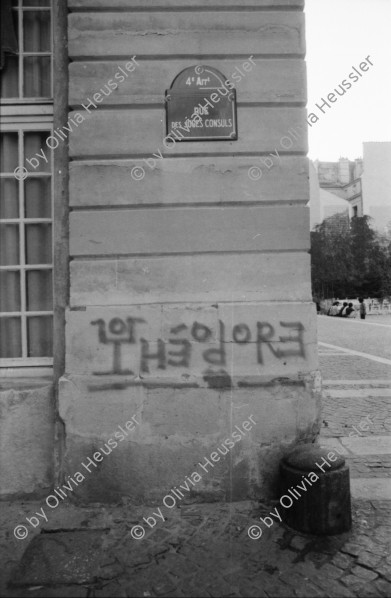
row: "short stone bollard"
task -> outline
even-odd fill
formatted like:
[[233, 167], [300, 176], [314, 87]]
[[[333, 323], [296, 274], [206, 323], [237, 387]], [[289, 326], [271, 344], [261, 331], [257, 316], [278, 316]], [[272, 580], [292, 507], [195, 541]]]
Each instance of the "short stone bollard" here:
[[349, 469], [343, 457], [337, 453], [313, 444], [307, 444], [298, 446], [280, 462], [281, 488], [280, 504], [284, 507], [281, 514], [283, 521], [295, 530], [316, 535], [330, 535], [349, 531], [352, 523]]

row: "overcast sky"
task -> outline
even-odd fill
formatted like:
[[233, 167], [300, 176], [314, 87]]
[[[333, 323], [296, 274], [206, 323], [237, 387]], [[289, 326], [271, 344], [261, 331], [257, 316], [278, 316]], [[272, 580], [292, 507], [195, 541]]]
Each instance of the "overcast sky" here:
[[[334, 161], [342, 156], [351, 159], [362, 156], [362, 141], [391, 141], [391, 0], [306, 0], [307, 73], [308, 83], [308, 112], [315, 112], [320, 119], [309, 128], [309, 158]], [[369, 55], [373, 65], [357, 83], [352, 82], [352, 87], [342, 96], [323, 114], [316, 108], [315, 103], [321, 104], [321, 97], [325, 98], [352, 72], [352, 66], [357, 66]]]

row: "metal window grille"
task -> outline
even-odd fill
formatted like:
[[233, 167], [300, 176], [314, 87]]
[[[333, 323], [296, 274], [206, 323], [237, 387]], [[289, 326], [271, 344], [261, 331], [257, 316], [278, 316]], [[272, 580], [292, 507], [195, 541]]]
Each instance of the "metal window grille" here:
[[31, 366], [47, 366], [52, 364], [53, 289], [52, 280], [52, 212], [52, 152], [46, 144], [46, 137], [52, 133], [53, 112], [52, 103], [52, 43], [51, 0], [14, 0], [12, 11], [18, 39], [18, 55], [7, 54], [4, 68], [0, 72], [1, 92], [0, 181], [0, 366], [10, 367]]

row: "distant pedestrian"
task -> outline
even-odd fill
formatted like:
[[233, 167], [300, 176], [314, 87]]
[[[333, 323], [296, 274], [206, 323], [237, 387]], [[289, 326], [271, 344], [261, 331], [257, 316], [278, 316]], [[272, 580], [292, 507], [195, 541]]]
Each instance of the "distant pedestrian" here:
[[334, 301], [328, 312], [328, 315], [331, 316], [337, 316], [340, 308], [339, 307], [340, 304], [339, 301]]
[[346, 317], [346, 311], [348, 307], [348, 302], [343, 302], [343, 306], [342, 307], [339, 311], [338, 315], [341, 317]]
[[366, 312], [366, 307], [364, 301], [364, 300], [361, 296], [358, 300], [360, 305], [359, 304], [360, 318], [364, 320], [365, 320]]
[[353, 303], [350, 302], [348, 305], [348, 306], [345, 313], [346, 313], [346, 317], [351, 317], [349, 318], [355, 317], [355, 310], [353, 306]]

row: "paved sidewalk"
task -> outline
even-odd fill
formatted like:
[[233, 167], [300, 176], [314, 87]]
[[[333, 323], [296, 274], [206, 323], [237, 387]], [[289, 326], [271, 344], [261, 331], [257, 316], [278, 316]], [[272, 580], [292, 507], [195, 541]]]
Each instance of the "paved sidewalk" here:
[[[17, 540], [13, 534], [14, 527], [40, 509], [42, 502], [5, 504], [2, 512], [0, 543], [3, 574], [0, 595], [14, 597], [79, 596], [84, 597], [231, 596], [271, 598], [306, 597], [391, 597], [391, 495], [389, 489], [391, 469], [390, 437], [391, 433], [389, 383], [391, 368], [382, 371], [382, 378], [374, 376], [378, 363], [365, 364], [370, 376], [349, 378], [342, 363], [334, 374], [326, 362], [334, 356], [321, 356], [325, 382], [325, 393], [321, 444], [340, 447], [350, 465], [353, 503], [353, 528], [349, 533], [323, 538], [296, 533], [276, 520], [268, 529], [260, 517], [265, 518], [280, 503], [260, 504], [255, 502], [200, 504], [187, 505], [178, 501], [179, 508], [173, 508], [165, 521], [159, 520], [142, 540], [133, 539], [131, 529], [158, 509], [151, 507], [136, 507], [125, 504], [109, 508], [98, 506], [83, 510], [65, 502], [50, 513], [51, 519], [36, 529], [26, 540]], [[258, 540], [249, 539], [248, 528], [257, 524], [263, 532]], [[348, 357], [352, 365], [360, 358]], [[10, 578], [14, 586], [7, 588], [6, 583]]]
[[[261, 506], [248, 502], [231, 504], [195, 505], [175, 510], [167, 521], [161, 523], [142, 540], [135, 541], [129, 532], [133, 523], [139, 522], [146, 509], [119, 508], [97, 514], [91, 511], [74, 513], [74, 523], [81, 531], [70, 530], [38, 535], [36, 546], [31, 545], [13, 578], [14, 583], [23, 585], [7, 592], [9, 596], [217, 596], [301, 597], [324, 596], [391, 596], [390, 547], [391, 520], [387, 517], [388, 503], [379, 501], [367, 503], [356, 501], [354, 507], [354, 527], [351, 533], [322, 539], [295, 533], [276, 523], [256, 541], [248, 538], [247, 529], [250, 524], [259, 524], [259, 517], [269, 514], [270, 505]], [[83, 527], [82, 516], [89, 522]]]
[[[66, 519], [65, 526], [60, 529], [54, 520], [46, 529], [55, 532], [37, 535], [11, 579], [18, 586], [1, 595], [14, 596], [196, 596], [312, 597], [391, 596], [391, 560], [390, 556], [391, 524], [388, 501], [355, 501], [353, 508], [354, 524], [352, 532], [333, 537], [324, 538], [305, 536], [276, 523], [269, 530], [265, 528], [260, 540], [251, 540], [247, 533], [249, 525], [260, 525], [259, 517], [266, 517], [273, 505], [259, 505], [249, 502], [229, 504], [208, 504], [187, 506], [173, 510], [168, 520], [161, 522], [141, 540], [133, 540], [130, 531], [131, 527], [154, 509], [128, 507], [108, 509], [85, 510], [65, 507], [62, 512]], [[8, 549], [13, 540], [8, 537]], [[13, 570], [8, 562], [7, 571]], [[31, 513], [30, 506], [24, 512]]]
[[323, 349], [319, 352], [320, 368], [324, 379], [338, 379], [343, 369], [343, 378], [349, 380], [361, 380], [363, 381], [373, 379], [388, 379], [391, 385], [391, 366], [370, 361], [364, 358], [346, 354], [337, 354], [328, 350]]

